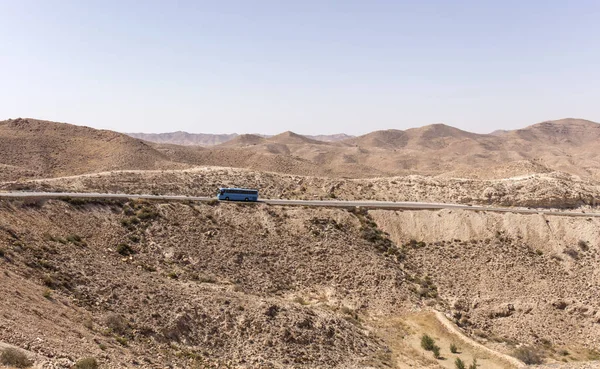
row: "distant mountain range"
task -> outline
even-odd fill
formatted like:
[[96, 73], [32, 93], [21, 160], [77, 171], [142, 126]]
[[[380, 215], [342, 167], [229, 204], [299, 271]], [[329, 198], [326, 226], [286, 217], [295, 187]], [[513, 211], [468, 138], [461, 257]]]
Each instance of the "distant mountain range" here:
[[104, 171], [182, 169], [204, 166], [247, 168], [253, 170], [312, 176], [355, 178], [410, 175], [414, 174], [460, 178], [503, 178], [555, 171], [567, 172], [585, 178], [600, 180], [600, 124], [580, 119], [565, 119], [538, 123], [522, 129], [506, 131], [497, 131], [492, 134], [476, 134], [442, 124], [436, 124], [403, 130], [393, 129], [373, 132], [357, 137], [343, 135], [305, 136], [287, 131], [274, 136], [256, 135], [207, 135], [178, 132], [154, 136], [155, 141], [162, 137], [159, 143], [150, 141], [149, 136], [142, 136], [143, 140], [117, 132], [26, 118], [0, 121], [0, 180], [65, 176]]
[[[214, 134], [192, 133], [181, 131], [175, 131], [177, 132], [159, 133], [125, 133], [128, 135], [135, 138], [151, 142], [165, 144], [170, 144], [190, 146], [204, 146], [206, 147], [218, 145], [232, 140], [240, 135], [235, 133], [233, 134]], [[315, 140], [326, 142], [335, 142], [355, 137], [342, 133], [341, 134], [323, 135], [306, 135], [303, 136]], [[266, 138], [271, 137], [270, 135], [256, 134], [255, 136]]]

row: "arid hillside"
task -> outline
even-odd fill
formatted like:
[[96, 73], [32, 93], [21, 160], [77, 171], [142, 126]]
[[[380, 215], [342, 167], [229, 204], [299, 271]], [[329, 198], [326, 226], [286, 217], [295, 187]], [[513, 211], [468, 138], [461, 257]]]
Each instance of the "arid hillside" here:
[[405, 130], [376, 131], [363, 136], [327, 142], [289, 132], [269, 137], [258, 135], [240, 135], [223, 143], [209, 147], [186, 146], [137, 140], [123, 134], [64, 124], [26, 119], [17, 119], [0, 122], [0, 179], [4, 181], [31, 178], [55, 177], [114, 170], [182, 169], [198, 166], [222, 166], [297, 175], [336, 178], [370, 178], [415, 175], [478, 179], [496, 179], [553, 172], [562, 172], [593, 180], [600, 180], [600, 125], [589, 121], [573, 119], [545, 122], [515, 131], [504, 131], [486, 135], [470, 133], [441, 124]]
[[138, 169], [181, 168], [185, 166], [180, 163], [173, 162], [169, 157], [143, 142], [115, 132], [94, 129], [86, 127], [29, 119], [15, 119], [0, 122], [0, 166], [7, 169], [0, 171], [0, 180], [18, 177], [48, 177], [77, 174], [107, 170], [126, 169]]
[[[600, 330], [598, 311], [598, 220], [440, 211], [407, 212], [318, 209], [220, 203], [209, 204], [61, 200], [26, 202], [0, 201], [0, 312], [0, 347], [15, 346], [46, 367], [68, 368], [83, 357], [94, 357], [106, 369], [125, 366], [223, 368], [453, 368], [455, 357], [470, 362], [474, 357], [485, 368], [509, 368], [521, 365], [505, 354], [515, 355], [522, 344], [548, 363], [573, 362], [598, 358]], [[428, 334], [439, 344], [442, 359], [436, 359], [419, 345], [423, 334]], [[450, 352], [450, 343], [459, 344], [458, 353]]]

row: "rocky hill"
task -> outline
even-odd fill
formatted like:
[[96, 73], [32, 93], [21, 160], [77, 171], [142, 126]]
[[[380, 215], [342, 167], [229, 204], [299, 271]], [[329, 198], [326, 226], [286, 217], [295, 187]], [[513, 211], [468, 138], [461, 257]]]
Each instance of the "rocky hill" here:
[[[78, 360], [92, 356], [106, 369], [126, 366], [159, 367], [250, 368], [453, 368], [455, 357], [469, 362], [475, 357], [484, 368], [508, 368], [516, 366], [502, 355], [515, 354], [522, 343], [547, 363], [588, 360], [598, 354], [598, 280], [587, 278], [596, 273], [598, 258], [598, 220], [554, 217], [544, 219], [534, 215], [494, 215], [450, 211], [406, 212], [293, 208], [238, 204], [155, 203], [140, 201], [66, 201], [0, 201], [0, 312], [0, 347], [14, 346], [45, 367], [70, 367]], [[443, 360], [437, 360], [420, 346], [421, 335], [428, 334], [440, 345]], [[449, 344], [459, 342], [460, 352], [450, 353]]]
[[131, 169], [138, 170], [187, 168], [205, 165], [233, 167], [308, 176], [361, 178], [409, 175], [446, 176], [468, 178], [505, 178], [513, 175], [513, 167], [528, 168], [526, 174], [545, 173], [559, 171], [594, 180], [600, 179], [600, 125], [586, 120], [569, 119], [541, 123], [519, 130], [484, 135], [471, 133], [441, 124], [437, 124], [403, 131], [395, 130], [373, 132], [363, 136], [332, 142], [322, 141], [289, 132], [270, 137], [255, 135], [240, 135], [224, 143], [209, 147], [175, 145], [138, 140], [122, 134], [83, 127], [28, 119], [18, 119], [0, 122], [0, 165], [4, 167], [0, 180], [7, 180], [31, 177], [55, 177], [102, 171]]
[[0, 122], [0, 164], [9, 170], [1, 172], [0, 178], [4, 179], [16, 176], [60, 176], [102, 171], [124, 169], [132, 169], [143, 170], [167, 168], [181, 168], [185, 165], [171, 161], [168, 156], [161, 153], [147, 143], [115, 132], [59, 123], [29, 119], [16, 119]]

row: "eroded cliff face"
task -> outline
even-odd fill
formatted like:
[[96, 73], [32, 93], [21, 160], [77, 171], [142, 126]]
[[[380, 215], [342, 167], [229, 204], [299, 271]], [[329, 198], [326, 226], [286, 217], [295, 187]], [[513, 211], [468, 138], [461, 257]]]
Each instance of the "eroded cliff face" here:
[[447, 310], [457, 324], [475, 336], [502, 343], [521, 342], [537, 345], [588, 350], [591, 354], [600, 347], [600, 220], [596, 218], [576, 218], [557, 216], [499, 214], [445, 210], [433, 212], [421, 211], [390, 212], [384, 211], [371, 212], [378, 225], [399, 245], [406, 244], [406, 268], [427, 274], [436, 285], [442, 298], [449, 303]]

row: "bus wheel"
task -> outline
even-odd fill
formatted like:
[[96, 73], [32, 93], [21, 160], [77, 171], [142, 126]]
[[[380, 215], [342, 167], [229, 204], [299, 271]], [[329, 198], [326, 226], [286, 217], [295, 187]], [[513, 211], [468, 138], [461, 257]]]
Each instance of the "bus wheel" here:
[[250, 200], [247, 198], [245, 198], [245, 201], [248, 202]]
[[228, 201], [229, 201], [229, 197], [226, 197], [225, 200]]

